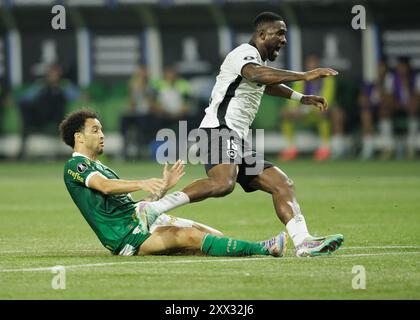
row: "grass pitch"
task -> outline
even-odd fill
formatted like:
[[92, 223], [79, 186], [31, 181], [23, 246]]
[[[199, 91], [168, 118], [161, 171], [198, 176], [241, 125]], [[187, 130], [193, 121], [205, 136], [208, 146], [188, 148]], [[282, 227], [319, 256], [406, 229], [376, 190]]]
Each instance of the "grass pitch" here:
[[[341, 249], [331, 256], [308, 259], [294, 258], [291, 242], [285, 258], [277, 259], [270, 257], [232, 258], [169, 256], [137, 257], [115, 257], [103, 248], [68, 195], [62, 179], [62, 163], [13, 164], [0, 162], [0, 299], [420, 299], [420, 162], [340, 162], [314, 163], [307, 160], [279, 165], [296, 183], [297, 196], [311, 233], [315, 235], [342, 233], [346, 239]], [[220, 229], [228, 236], [249, 240], [263, 240], [286, 228], [275, 217], [270, 196], [261, 192], [246, 194], [238, 184], [235, 190], [229, 197], [208, 200], [176, 209], [171, 214], [192, 219]], [[116, 163], [107, 163], [118, 172], [122, 178], [145, 178], [161, 175], [161, 167], [151, 163]], [[57, 265], [66, 266], [66, 289], [54, 290], [51, 285], [54, 275], [50, 268]], [[179, 185], [179, 189], [195, 179], [206, 176], [202, 166], [186, 166], [187, 173]], [[357, 290], [351, 287], [357, 273], [352, 273], [354, 266], [363, 266], [366, 272], [366, 288]], [[138, 193], [133, 196], [139, 199], [145, 194]]]

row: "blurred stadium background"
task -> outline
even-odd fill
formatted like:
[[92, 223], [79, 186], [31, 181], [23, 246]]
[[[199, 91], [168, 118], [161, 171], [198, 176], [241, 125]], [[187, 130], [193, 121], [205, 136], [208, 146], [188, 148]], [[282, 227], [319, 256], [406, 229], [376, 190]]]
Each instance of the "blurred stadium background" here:
[[[194, 127], [202, 117], [221, 61], [226, 54], [237, 45], [249, 41], [253, 18], [261, 11], [275, 11], [284, 16], [288, 26], [288, 44], [273, 66], [295, 70], [305, 70], [305, 58], [316, 55], [321, 65], [331, 67], [340, 71], [330, 103], [332, 108], [341, 111], [339, 117], [328, 117], [332, 140], [336, 134], [340, 136], [341, 151], [336, 157], [360, 157], [363, 145], [363, 132], [359, 99], [365, 85], [375, 81], [379, 63], [383, 58], [392, 72], [401, 56], [408, 58], [413, 71], [412, 94], [418, 104], [419, 81], [414, 72], [420, 68], [420, 23], [416, 17], [419, 7], [416, 1], [399, 1], [397, 10], [393, 1], [301, 0], [264, 1], [158, 0], [75, 0], [62, 1], [42, 0], [2, 0], [0, 4], [0, 70], [1, 88], [0, 119], [0, 158], [5, 159], [48, 157], [55, 158], [69, 155], [69, 149], [58, 140], [57, 125], [60, 118], [69, 111], [85, 106], [95, 109], [100, 113], [107, 137], [107, 154], [111, 157], [137, 158], [150, 156], [154, 148], [150, 144], [138, 145], [136, 141], [141, 133], [128, 130], [131, 122], [122, 118], [140, 111], [133, 101], [132, 82], [139, 65], [145, 66], [151, 86], [158, 92], [166, 67], [172, 67], [181, 78], [185, 80], [182, 95], [188, 95], [187, 109], [176, 120], [190, 120]], [[253, 127], [266, 129], [265, 144], [266, 153], [276, 155], [287, 148], [288, 143], [283, 131], [280, 114], [287, 100], [265, 97]], [[44, 99], [36, 97], [51, 66], [59, 64], [62, 69], [60, 86], [64, 91], [64, 107], [50, 96]], [[321, 142], [316, 127], [301, 122], [296, 128], [296, 147], [304, 154], [315, 151]], [[60, 3], [66, 7], [66, 30], [53, 30], [51, 7]], [[352, 29], [353, 6], [359, 4], [366, 8], [366, 30]], [[409, 131], [409, 116], [396, 114], [393, 125], [404, 140]], [[394, 155], [401, 158], [407, 156], [406, 144], [394, 139]], [[378, 151], [383, 145], [380, 134], [375, 128], [372, 133], [373, 149]], [[418, 153], [420, 141], [418, 133], [411, 141], [412, 157]], [[169, 127], [177, 122], [172, 118], [162, 124]], [[24, 104], [32, 99], [31, 112]], [[23, 137], [27, 142], [25, 148], [21, 148]]]

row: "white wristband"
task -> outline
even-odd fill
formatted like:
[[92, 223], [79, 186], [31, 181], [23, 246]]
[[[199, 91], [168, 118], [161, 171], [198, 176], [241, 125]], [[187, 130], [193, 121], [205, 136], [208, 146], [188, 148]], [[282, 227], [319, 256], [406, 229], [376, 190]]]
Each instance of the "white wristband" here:
[[290, 98], [291, 100], [295, 100], [300, 102], [303, 96], [304, 95], [298, 92], [294, 91], [293, 91]]

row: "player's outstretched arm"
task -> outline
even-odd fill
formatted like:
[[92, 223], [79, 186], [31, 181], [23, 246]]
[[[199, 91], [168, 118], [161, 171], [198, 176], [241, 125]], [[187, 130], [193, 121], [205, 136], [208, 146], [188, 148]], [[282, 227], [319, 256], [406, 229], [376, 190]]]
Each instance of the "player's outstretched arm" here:
[[129, 180], [113, 179], [109, 179], [100, 174], [95, 174], [90, 178], [88, 183], [88, 187], [96, 190], [106, 195], [111, 194], [124, 194], [141, 190], [152, 193], [158, 193], [165, 188], [166, 184], [165, 179], [159, 179], [155, 178], [144, 180]]
[[[288, 99], [293, 99], [292, 95], [295, 91], [293, 90], [289, 87], [283, 84], [278, 84], [280, 85], [270, 85], [266, 86], [264, 93], [271, 96], [280, 97]], [[301, 93], [300, 96], [303, 96]]]
[[274, 68], [250, 63], [244, 66], [242, 70], [242, 76], [248, 80], [254, 82], [267, 86], [279, 84], [296, 81], [308, 81], [313, 80], [324, 77], [330, 76], [334, 76], [338, 74], [338, 72], [330, 68], [319, 68], [312, 70], [304, 72], [298, 72], [287, 70], [278, 69]]
[[272, 96], [281, 97], [298, 101], [302, 104], [307, 105], [313, 105], [321, 111], [328, 110], [328, 103], [326, 99], [322, 97], [313, 95], [304, 95], [293, 90], [284, 84], [279, 85], [266, 86], [264, 93]]
[[307, 105], [313, 105], [319, 109], [321, 111], [327, 110], [328, 108], [328, 103], [326, 99], [322, 97], [313, 95], [304, 95], [301, 100], [301, 103]]

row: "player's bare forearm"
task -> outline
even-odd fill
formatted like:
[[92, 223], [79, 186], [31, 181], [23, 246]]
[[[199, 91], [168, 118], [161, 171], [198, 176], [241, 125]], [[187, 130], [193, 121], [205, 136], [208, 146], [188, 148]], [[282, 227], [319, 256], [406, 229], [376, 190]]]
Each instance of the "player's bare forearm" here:
[[266, 86], [264, 93], [271, 96], [280, 97], [288, 99], [290, 99], [291, 95], [292, 95], [293, 91], [292, 89], [283, 84], [279, 84], [281, 85], [274, 85]]
[[[289, 99], [291, 99], [292, 94], [294, 91], [290, 88], [282, 84], [281, 85], [269, 86], [267, 86], [264, 93], [272, 96], [281, 97]], [[310, 95], [302, 95], [300, 101], [302, 104], [309, 105], [313, 105], [317, 107], [320, 111], [323, 111], [328, 109], [328, 103], [326, 99], [322, 97], [318, 96]]]
[[163, 193], [162, 195], [160, 194], [150, 194], [150, 195], [141, 200], [142, 201], [150, 202], [157, 201], [163, 197]]
[[161, 192], [157, 192], [149, 194], [149, 195], [142, 200], [142, 201], [153, 202], [151, 201], [156, 201], [160, 199], [166, 194], [169, 189], [168, 188], [164, 188]]
[[334, 76], [338, 74], [338, 72], [332, 69], [328, 68], [319, 68], [312, 70], [304, 72], [298, 72], [287, 70], [278, 69], [270, 67], [253, 64], [248, 64], [243, 67], [242, 72], [242, 76], [248, 80], [260, 84], [270, 86], [289, 82], [298, 81], [308, 81], [313, 80], [324, 77], [330, 76]]
[[134, 181], [115, 179], [108, 179], [102, 183], [102, 188], [100, 191], [105, 194], [124, 194], [141, 190], [141, 182], [139, 181]]
[[250, 64], [243, 67], [242, 74], [243, 76], [250, 81], [269, 86], [275, 85], [288, 82], [305, 80], [303, 72], [296, 72], [287, 70], [277, 69], [269, 67]]
[[137, 191], [142, 190], [153, 193], [159, 193], [166, 187], [166, 182], [162, 179], [158, 179], [154, 178], [145, 180], [130, 180], [112, 179], [108, 179], [96, 173], [89, 181], [89, 187], [93, 189], [97, 190], [106, 195], [111, 194], [125, 194]]

